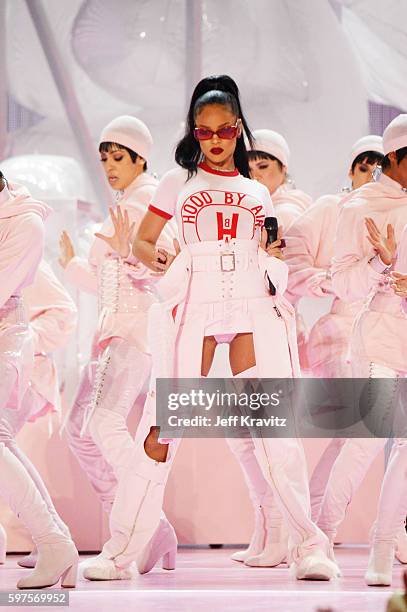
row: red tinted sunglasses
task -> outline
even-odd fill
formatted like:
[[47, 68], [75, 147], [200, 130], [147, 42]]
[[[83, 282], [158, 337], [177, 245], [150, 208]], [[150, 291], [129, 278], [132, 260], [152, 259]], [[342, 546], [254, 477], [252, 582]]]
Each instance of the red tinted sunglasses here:
[[221, 128], [215, 132], [209, 129], [205, 128], [194, 128], [194, 137], [199, 141], [212, 139], [215, 134], [221, 139], [231, 140], [236, 137], [239, 129], [239, 121], [237, 121], [235, 125], [227, 126]]

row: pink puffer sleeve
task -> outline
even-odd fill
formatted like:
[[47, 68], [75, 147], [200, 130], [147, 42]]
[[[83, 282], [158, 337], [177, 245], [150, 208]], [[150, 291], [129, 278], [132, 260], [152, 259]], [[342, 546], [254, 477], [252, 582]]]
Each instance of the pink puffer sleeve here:
[[75, 304], [64, 287], [59, 281], [48, 264], [42, 261], [33, 284], [24, 290], [23, 294], [30, 321], [30, 325], [34, 339], [35, 353], [48, 353], [64, 346], [75, 329], [77, 318], [77, 310]]
[[364, 222], [364, 213], [352, 201], [341, 208], [334, 245], [334, 256], [332, 262], [332, 284], [335, 292], [343, 301], [350, 302], [366, 298], [374, 288], [378, 286], [383, 280], [383, 275], [374, 268], [370, 262], [375, 254], [366, 237], [367, 232]]
[[284, 251], [285, 260], [289, 267], [288, 291], [298, 297], [321, 297], [332, 292], [331, 284], [328, 279], [330, 266], [330, 259], [323, 260], [320, 255], [322, 241], [333, 240], [336, 229], [338, 198], [334, 196], [325, 196], [317, 200], [313, 205], [294, 221], [285, 236], [287, 246]]
[[19, 294], [21, 289], [33, 282], [37, 267], [42, 256], [44, 240], [44, 229], [43, 222], [37, 214], [26, 214], [14, 217], [6, 236], [0, 243], [0, 308], [13, 295]]

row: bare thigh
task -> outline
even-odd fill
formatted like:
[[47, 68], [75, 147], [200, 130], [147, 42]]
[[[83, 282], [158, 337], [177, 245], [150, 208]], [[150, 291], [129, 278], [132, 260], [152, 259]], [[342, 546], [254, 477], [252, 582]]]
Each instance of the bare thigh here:
[[229, 351], [229, 360], [232, 372], [234, 376], [256, 365], [256, 360], [252, 333], [240, 333], [242, 334], [237, 334], [230, 344]]
[[[144, 443], [144, 448], [147, 455], [152, 459], [159, 462], [165, 462], [168, 454], [168, 444], [162, 444], [158, 442], [160, 432], [159, 427], [153, 426], [155, 427], [151, 427], [150, 431]], [[208, 336], [204, 338], [202, 348], [201, 373], [202, 376], [207, 376], [211, 367], [217, 345], [216, 340], [214, 336]]]

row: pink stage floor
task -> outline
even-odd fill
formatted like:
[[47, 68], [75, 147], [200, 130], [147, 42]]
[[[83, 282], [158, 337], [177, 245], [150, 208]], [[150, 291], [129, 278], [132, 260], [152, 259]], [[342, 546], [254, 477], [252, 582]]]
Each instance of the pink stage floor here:
[[[91, 612], [120, 611], [155, 612], [241, 612], [273, 611], [284, 612], [329, 612], [385, 612], [386, 603], [393, 589], [401, 587], [403, 566], [395, 564], [393, 588], [374, 588], [365, 586], [363, 578], [368, 556], [368, 547], [342, 547], [336, 547], [336, 555], [344, 576], [336, 582], [306, 582], [293, 580], [286, 565], [274, 569], [250, 568], [228, 559], [233, 550], [179, 549], [177, 570], [169, 572], [157, 568], [145, 576], [138, 576], [130, 581], [102, 582], [90, 582], [80, 578], [76, 590], [70, 590], [70, 610]], [[27, 571], [20, 568], [16, 565], [17, 555], [9, 556], [6, 565], [0, 569], [0, 591], [14, 589], [17, 579]], [[63, 610], [64, 608], [36, 607], [35, 610]], [[13, 607], [18, 610], [27, 610], [27, 607]]]

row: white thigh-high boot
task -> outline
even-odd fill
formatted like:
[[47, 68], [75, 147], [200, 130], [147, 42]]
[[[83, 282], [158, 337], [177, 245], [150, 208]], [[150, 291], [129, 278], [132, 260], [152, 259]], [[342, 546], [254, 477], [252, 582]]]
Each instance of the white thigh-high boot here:
[[379, 499], [378, 512], [367, 571], [365, 575], [366, 583], [370, 586], [391, 586], [392, 570], [398, 535], [404, 527], [404, 523], [407, 512], [407, 488], [403, 485], [407, 474], [407, 439], [396, 441], [384, 478]]
[[[340, 572], [336, 563], [328, 558], [329, 551], [329, 543], [327, 538], [317, 526], [311, 521], [310, 499], [305, 454], [300, 440], [293, 438], [263, 438], [253, 437], [256, 456], [261, 467], [265, 478], [272, 489], [276, 504], [286, 524], [289, 537], [289, 559], [297, 579], [303, 579], [328, 580], [339, 576]], [[256, 373], [252, 370], [251, 377]]]
[[126, 466], [122, 469], [116, 497], [110, 517], [110, 526], [111, 536], [104, 546], [102, 553], [98, 559], [84, 570], [84, 577], [90, 580], [107, 580], [129, 578], [131, 574], [128, 569], [133, 561], [137, 561], [139, 572], [144, 573], [154, 566], [160, 555], [163, 559], [163, 569], [174, 569], [177, 542], [174, 530], [161, 522], [161, 515], [165, 485], [178, 445], [178, 441], [171, 442], [168, 446], [168, 454], [165, 462], [154, 461], [145, 453], [144, 444], [150, 430], [156, 424], [155, 409], [155, 393], [149, 392], [138, 429], [132, 453]]
[[38, 550], [38, 561], [35, 570], [25, 578], [20, 579], [17, 585], [18, 588], [41, 588], [52, 586], [61, 580], [61, 587], [74, 587], [76, 583], [78, 556], [77, 550], [72, 540], [59, 529], [26, 469], [4, 444], [0, 444], [0, 494], [29, 530]]
[[289, 536], [289, 560], [292, 564], [297, 579], [305, 579], [328, 580], [339, 576], [340, 572], [335, 562], [329, 559], [330, 549], [328, 540], [321, 530], [311, 521], [311, 514], [306, 461], [301, 441], [294, 438], [254, 438], [257, 457], [271, 486], [280, 511], [286, 523]]
[[[338, 528], [345, 516], [347, 508], [350, 503], [355, 492], [360, 485], [373, 461], [387, 443], [387, 438], [354, 438], [346, 440], [332, 468], [318, 522], [319, 526], [333, 543]], [[359, 363], [354, 371], [356, 375], [364, 374], [368, 370], [370, 379], [394, 379], [394, 383], [389, 381], [386, 385], [377, 386], [381, 383], [375, 383], [375, 392], [370, 393], [374, 402], [372, 414], [381, 416], [383, 413], [383, 420], [387, 419], [388, 410], [395, 400], [397, 392], [397, 381], [398, 373], [388, 367], [372, 363]]]
[[[89, 429], [94, 441], [98, 446], [106, 460], [112, 468], [118, 481], [126, 470], [134, 449], [134, 440], [127, 429], [127, 418], [137, 399], [141, 394], [151, 372], [151, 357], [122, 339], [114, 339], [103, 354], [100, 361], [100, 367], [97, 372], [93, 396], [93, 412], [89, 424]], [[158, 529], [150, 544], [151, 553], [146, 560], [147, 566], [153, 564], [147, 571], [154, 565], [153, 558], [159, 554], [163, 542], [167, 541], [170, 533], [173, 541], [176, 534], [162, 511]], [[128, 571], [123, 571], [118, 573], [121, 579], [127, 575]], [[140, 419], [142, 411], [139, 407]], [[85, 567], [90, 566], [87, 561]]]
[[69, 447], [87, 476], [92, 486], [100, 500], [104, 511], [109, 515], [114, 501], [117, 485], [117, 480], [112, 467], [107, 462], [98, 446], [93, 439], [89, 430], [82, 432], [84, 419], [91, 402], [97, 364], [93, 359], [83, 370], [78, 390], [65, 427], [66, 436]]
[[148, 380], [151, 370], [151, 357], [122, 339], [116, 338], [109, 345], [102, 355], [98, 366], [91, 407], [92, 413], [89, 423], [89, 430], [95, 443], [97, 444], [105, 459], [113, 469], [117, 480], [120, 479], [122, 470], [126, 467], [134, 447], [134, 440], [127, 427], [127, 419], [132, 408]]
[[[70, 531], [58, 514], [46, 487], [40, 475], [30, 460], [18, 446], [14, 438], [20, 431], [30, 415], [31, 409], [32, 391], [28, 389], [23, 399], [21, 406], [17, 409], [7, 409], [0, 410], [0, 440], [13, 454], [21, 463], [27, 471], [37, 489], [47, 506], [48, 510], [59, 528], [64, 533], [70, 538]], [[34, 546], [34, 550], [28, 555], [19, 560], [18, 563], [21, 567], [31, 568], [35, 567], [37, 560], [37, 551]]]
[[333, 438], [325, 449], [313, 471], [310, 481], [311, 515], [311, 517], [314, 522], [318, 522], [319, 517], [327, 484], [332, 467], [342, 447], [346, 440], [345, 438]]
[[[241, 466], [255, 513], [255, 528], [249, 546], [246, 550], [236, 552], [230, 557], [234, 560], [243, 562], [247, 565], [254, 567], [275, 567], [284, 561], [287, 556], [288, 539], [281, 514], [274, 500], [272, 490], [265, 478], [255, 455], [255, 448], [252, 438], [231, 438], [227, 437], [226, 441]], [[235, 376], [235, 378], [251, 378], [257, 371], [255, 366]]]

